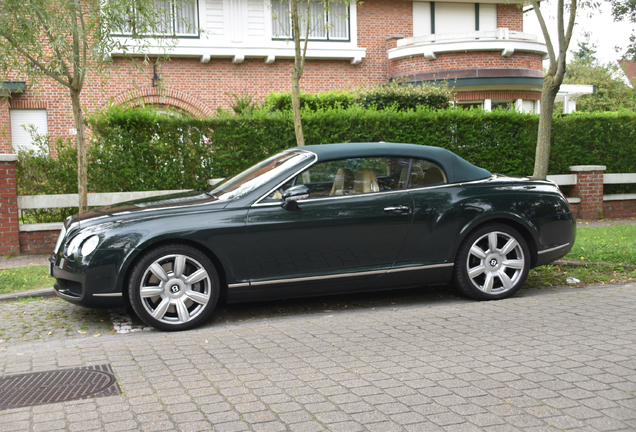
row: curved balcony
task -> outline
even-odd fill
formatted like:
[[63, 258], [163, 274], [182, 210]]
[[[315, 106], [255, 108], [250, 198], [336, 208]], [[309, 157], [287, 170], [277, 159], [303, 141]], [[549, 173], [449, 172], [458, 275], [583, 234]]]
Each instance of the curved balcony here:
[[511, 31], [507, 28], [499, 28], [494, 30], [433, 34], [402, 39], [397, 41], [397, 47], [388, 51], [388, 59], [393, 60], [418, 56], [423, 56], [428, 60], [435, 60], [438, 54], [455, 52], [500, 51], [503, 57], [509, 57], [516, 52], [540, 54], [544, 60], [548, 54], [545, 44], [539, 42], [537, 36], [527, 33]]

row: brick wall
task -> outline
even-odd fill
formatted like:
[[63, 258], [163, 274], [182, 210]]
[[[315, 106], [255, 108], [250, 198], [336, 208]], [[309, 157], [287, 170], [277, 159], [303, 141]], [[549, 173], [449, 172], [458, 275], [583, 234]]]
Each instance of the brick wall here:
[[522, 4], [497, 4], [497, 28], [507, 28], [513, 31], [523, 32], [523, 21]]
[[504, 68], [525, 69], [542, 70], [542, 59], [540, 54], [524, 53], [515, 53], [508, 57], [503, 57], [500, 51], [487, 51], [483, 52], [465, 52], [445, 53], [437, 54], [436, 59], [428, 60], [424, 56], [392, 60], [390, 66], [391, 77], [407, 76], [411, 74], [429, 72], [457, 70], [472, 69], [481, 69]]
[[22, 231], [19, 233], [20, 253], [23, 254], [50, 254], [53, 250], [59, 236], [60, 230], [43, 230], [41, 231]]
[[15, 164], [15, 158], [11, 155], [4, 155], [0, 160], [0, 256], [7, 254], [19, 252], [18, 215]]
[[618, 201], [604, 201], [603, 206], [603, 217], [609, 219], [632, 218], [636, 215], [636, 200], [622, 200]]

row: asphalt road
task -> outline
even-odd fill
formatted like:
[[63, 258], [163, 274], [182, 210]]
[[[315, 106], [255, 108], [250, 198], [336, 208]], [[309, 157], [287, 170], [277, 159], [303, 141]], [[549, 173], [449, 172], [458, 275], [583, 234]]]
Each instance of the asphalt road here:
[[388, 292], [362, 295], [220, 306], [206, 326], [187, 332], [166, 334], [149, 329], [120, 310], [88, 310], [52, 298], [0, 303], [0, 377], [6, 379], [16, 374], [109, 364], [123, 394], [23, 408], [0, 409], [0, 431], [168, 430], [263, 431], [440, 431], [636, 431], [636, 284], [522, 291], [514, 298], [493, 302], [477, 302], [461, 298], [448, 288]]

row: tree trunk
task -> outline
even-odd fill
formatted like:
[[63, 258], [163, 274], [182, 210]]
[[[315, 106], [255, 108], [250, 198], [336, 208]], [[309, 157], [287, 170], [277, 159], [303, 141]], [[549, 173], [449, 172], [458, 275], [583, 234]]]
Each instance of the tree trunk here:
[[547, 75], [544, 79], [541, 100], [540, 117], [539, 121], [537, 143], [533, 178], [546, 180], [547, 176], [550, 156], [551, 132], [555, 99], [560, 86], [560, 80], [556, 80], [553, 76]]
[[79, 214], [88, 210], [87, 201], [87, 166], [86, 149], [85, 134], [82, 109], [80, 102], [80, 93], [71, 89], [71, 98], [77, 133], [76, 139], [78, 155], [78, 183], [79, 205]]
[[303, 133], [301, 120], [300, 93], [300, 74], [298, 74], [296, 66], [294, 66], [292, 70], [292, 107], [294, 126], [297, 143], [298, 146], [305, 146]]
[[[301, 53], [299, 17], [298, 8], [298, 0], [291, 0], [291, 10], [292, 26], [295, 54], [295, 61], [292, 70], [292, 108], [295, 133], [298, 146], [305, 146], [301, 120], [300, 99], [300, 78], [302, 77], [304, 66], [304, 58], [308, 37], [306, 34], [305, 45], [305, 51]], [[307, 6], [308, 12], [309, 12], [309, 6]], [[309, 22], [306, 27], [309, 28]], [[310, 13], [307, 13], [308, 18]]]

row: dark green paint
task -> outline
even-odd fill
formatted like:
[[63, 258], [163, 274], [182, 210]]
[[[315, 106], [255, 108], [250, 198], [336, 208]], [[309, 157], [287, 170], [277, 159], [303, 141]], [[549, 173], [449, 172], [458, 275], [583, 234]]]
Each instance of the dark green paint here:
[[[121, 303], [123, 298], [92, 297], [96, 293], [117, 293], [127, 290], [127, 278], [139, 257], [150, 248], [167, 243], [186, 243], [201, 249], [217, 266], [223, 288], [227, 290], [228, 301], [311, 295], [445, 283], [450, 280], [456, 252], [462, 241], [473, 229], [491, 220], [511, 224], [523, 234], [530, 247], [533, 265], [545, 264], [567, 253], [569, 248], [543, 254], [538, 253], [573, 241], [575, 224], [567, 203], [552, 182], [494, 176], [443, 149], [399, 144], [359, 144], [308, 146], [301, 150], [316, 153], [318, 159], [304, 160], [295, 168], [283, 172], [246, 196], [232, 201], [223, 201], [197, 191], [163, 197], [128, 202], [91, 211], [69, 219], [66, 223], [68, 231], [59, 253], [53, 257], [55, 278], [82, 283], [86, 292], [82, 296], [65, 300], [89, 306], [111, 306]], [[441, 165], [450, 180], [448, 185], [333, 197], [311, 198], [297, 201], [297, 208], [288, 210], [280, 204], [256, 204], [259, 199], [314, 162], [361, 156], [395, 156], [429, 159]], [[64, 250], [76, 235], [99, 235], [101, 240], [97, 251], [87, 257], [66, 256]], [[304, 282], [286, 282], [286, 280], [304, 278]], [[384, 210], [398, 207], [400, 211]]]

